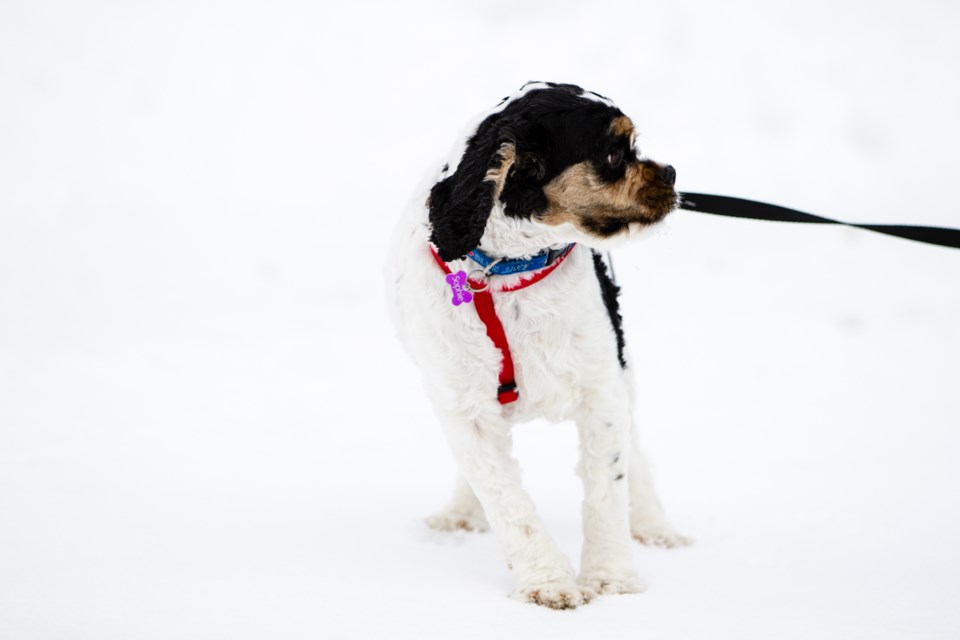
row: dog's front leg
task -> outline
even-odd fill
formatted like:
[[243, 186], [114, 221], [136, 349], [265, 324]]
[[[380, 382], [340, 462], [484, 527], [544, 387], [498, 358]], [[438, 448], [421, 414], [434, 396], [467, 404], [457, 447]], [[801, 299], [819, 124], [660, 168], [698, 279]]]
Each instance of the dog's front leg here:
[[617, 409], [615, 403], [601, 402], [595, 407], [584, 407], [577, 419], [581, 451], [580, 473], [584, 484], [584, 498], [582, 511], [584, 538], [579, 583], [599, 593], [635, 593], [643, 590], [644, 586], [634, 568], [628, 513], [628, 485], [626, 479], [630, 456], [629, 415], [627, 408]]
[[512, 596], [519, 599], [558, 609], [574, 608], [589, 601], [594, 593], [576, 583], [571, 565], [547, 533], [541, 520], [536, 514], [532, 500], [521, 486], [519, 467], [511, 455], [512, 441], [509, 423], [500, 416], [500, 406], [496, 405], [484, 411], [442, 416], [445, 432], [461, 471], [480, 501], [490, 525], [517, 580], [517, 587]]

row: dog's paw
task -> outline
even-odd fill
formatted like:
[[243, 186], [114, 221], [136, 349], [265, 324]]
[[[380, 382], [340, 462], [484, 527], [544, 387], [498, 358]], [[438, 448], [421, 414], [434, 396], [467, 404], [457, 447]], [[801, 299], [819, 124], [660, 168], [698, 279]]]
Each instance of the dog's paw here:
[[581, 574], [577, 581], [580, 586], [601, 595], [608, 594], [632, 594], [644, 592], [647, 587], [637, 574], [630, 572], [614, 574], [595, 572]]
[[427, 526], [433, 529], [443, 531], [453, 531], [460, 530], [481, 532], [485, 532], [489, 530], [489, 526], [484, 515], [479, 513], [444, 511], [429, 517], [425, 520]]
[[690, 537], [677, 533], [670, 525], [665, 522], [659, 523], [651, 523], [635, 523], [631, 525], [631, 532], [633, 539], [647, 546], [654, 546], [664, 548], [672, 548], [688, 546], [693, 544], [694, 540]]
[[667, 550], [676, 547], [687, 547], [693, 544], [693, 538], [677, 533], [669, 522], [661, 518], [635, 518], [630, 521], [630, 533], [636, 541], [649, 547], [662, 547]]
[[512, 598], [525, 602], [529, 602], [557, 610], [572, 609], [587, 604], [597, 595], [595, 591], [586, 586], [577, 584], [571, 581], [553, 582], [521, 587], [511, 594]]

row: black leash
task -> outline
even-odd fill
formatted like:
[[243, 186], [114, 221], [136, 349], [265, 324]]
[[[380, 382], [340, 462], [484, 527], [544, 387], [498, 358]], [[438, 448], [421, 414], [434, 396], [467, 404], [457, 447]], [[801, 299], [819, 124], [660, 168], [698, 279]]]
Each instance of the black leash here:
[[681, 193], [680, 209], [731, 217], [772, 221], [840, 225], [863, 229], [925, 243], [954, 248], [960, 248], [960, 229], [923, 226], [880, 224], [859, 224], [843, 222], [780, 206], [740, 198], [698, 193]]

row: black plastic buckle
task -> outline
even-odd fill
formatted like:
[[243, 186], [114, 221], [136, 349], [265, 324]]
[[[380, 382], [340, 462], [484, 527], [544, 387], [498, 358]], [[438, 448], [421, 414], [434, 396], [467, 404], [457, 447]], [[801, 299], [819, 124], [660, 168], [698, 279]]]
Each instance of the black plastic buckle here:
[[560, 255], [561, 255], [565, 252], [567, 248], [566, 247], [559, 249], [549, 249], [546, 264], [543, 266], [548, 266], [554, 263]]

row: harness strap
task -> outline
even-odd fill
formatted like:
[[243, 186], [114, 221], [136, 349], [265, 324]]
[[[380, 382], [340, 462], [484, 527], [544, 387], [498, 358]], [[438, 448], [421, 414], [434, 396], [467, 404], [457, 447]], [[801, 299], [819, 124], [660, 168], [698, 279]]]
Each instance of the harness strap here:
[[[479, 317], [485, 326], [487, 335], [502, 355], [502, 362], [498, 378], [499, 384], [497, 392], [498, 401], [504, 405], [516, 401], [519, 397], [519, 391], [515, 380], [514, 365], [508, 342], [502, 325], [496, 313], [491, 289], [488, 284], [475, 279], [469, 279], [469, 283], [472, 287], [473, 302]], [[500, 292], [509, 292], [521, 289], [540, 281], [555, 270], [566, 258], [575, 246], [571, 244], [552, 264], [535, 272], [531, 277], [520, 280], [516, 283], [498, 290]], [[441, 259], [432, 245], [428, 245], [436, 262], [447, 275], [452, 273], [448, 265]]]
[[487, 334], [496, 347], [501, 351], [503, 357], [498, 380], [499, 384], [497, 394], [500, 404], [507, 404], [515, 401], [519, 398], [519, 393], [515, 379], [513, 359], [503, 327], [495, 311], [493, 299], [489, 289], [474, 294], [474, 305], [481, 320], [485, 325]]

